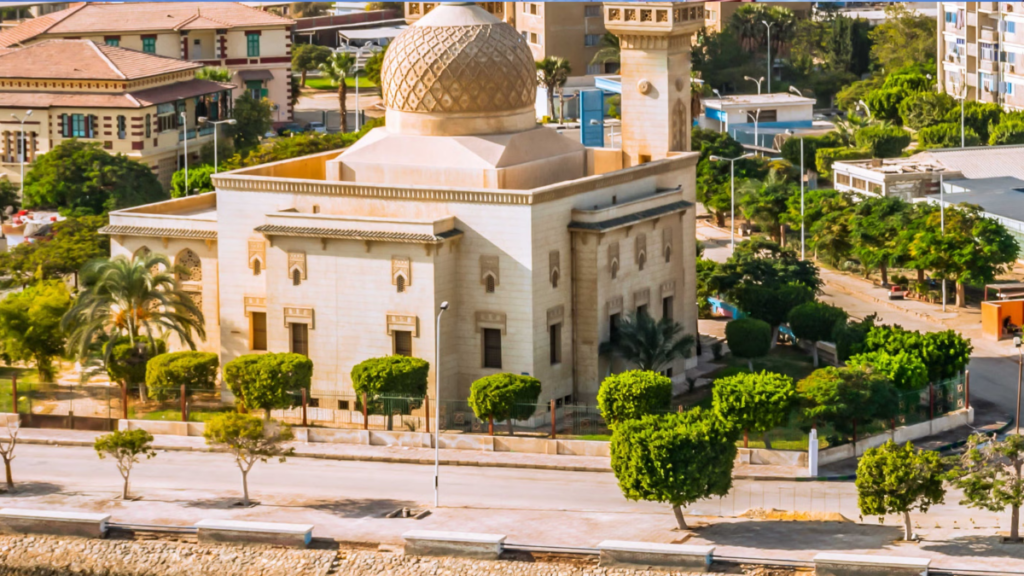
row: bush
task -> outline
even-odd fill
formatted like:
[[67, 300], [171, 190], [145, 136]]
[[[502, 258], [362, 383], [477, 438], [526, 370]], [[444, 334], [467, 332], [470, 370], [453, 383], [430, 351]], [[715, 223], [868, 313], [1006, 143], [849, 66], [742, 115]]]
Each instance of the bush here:
[[610, 428], [624, 421], [638, 419], [644, 416], [669, 410], [672, 396], [672, 380], [652, 371], [633, 370], [609, 376], [601, 383], [597, 398], [602, 416]]
[[1024, 144], [1024, 120], [1018, 119], [1008, 119], [1004, 118], [1002, 121], [991, 129], [988, 144], [993, 146], [998, 145]]
[[882, 87], [884, 89], [903, 89], [910, 93], [928, 91], [932, 90], [933, 81], [921, 73], [915, 72], [899, 71], [888, 75], [885, 80]]
[[858, 148], [867, 150], [873, 158], [890, 158], [899, 157], [912, 140], [911, 136], [907, 131], [895, 126], [871, 125], [856, 131], [855, 138]]
[[[744, 446], [747, 446], [747, 433], [763, 434], [774, 428], [784, 425], [788, 419], [795, 396], [795, 384], [790, 377], [765, 371], [757, 374], [746, 373], [715, 380], [713, 390], [713, 404], [715, 412], [728, 423], [744, 432]], [[765, 437], [766, 448], [771, 449], [770, 441]]]
[[481, 378], [472, 383], [468, 404], [478, 419], [489, 421], [489, 434], [493, 435], [493, 424], [495, 420], [508, 422], [510, 435], [514, 433], [513, 420], [526, 420], [533, 415], [542, 388], [539, 380], [530, 376], [501, 373]]
[[900, 104], [912, 93], [904, 87], [897, 87], [895, 88], [885, 88], [870, 92], [865, 99], [865, 102], [869, 108], [873, 118], [889, 121], [898, 124], [902, 121], [899, 112]]
[[287, 353], [268, 353], [241, 356], [225, 365], [224, 376], [229, 388], [242, 406], [249, 410], [262, 409], [266, 411], [265, 418], [269, 420], [271, 410], [287, 408], [293, 405], [297, 395], [302, 389], [309, 390], [313, 372], [313, 363], [309, 358], [301, 354]]
[[219, 364], [218, 354], [193, 351], [184, 351], [159, 355], [150, 360], [146, 367], [146, 381], [148, 394], [151, 399], [162, 401], [180, 391], [183, 384], [188, 395], [197, 390], [211, 390], [215, 387]]
[[[807, 136], [802, 138], [804, 149], [804, 169], [813, 171], [816, 167], [816, 154], [819, 149], [835, 147], [842, 145], [838, 137], [834, 131], [821, 136]], [[796, 167], [800, 166], [800, 145], [801, 138], [797, 137], [791, 137], [784, 142], [780, 150], [782, 157]]]
[[129, 387], [133, 385], [141, 385], [145, 383], [147, 364], [150, 359], [166, 352], [167, 348], [166, 342], [162, 340], [151, 341], [148, 337], [143, 336], [137, 337], [134, 346], [128, 336], [119, 338], [113, 345], [110, 358], [106, 366], [106, 370], [111, 379]]
[[[963, 105], [965, 126], [972, 128], [979, 137], [981, 142], [987, 142], [989, 138], [989, 130], [991, 125], [998, 124], [1003, 113], [1001, 106], [995, 103], [984, 103], [976, 101], [965, 101]], [[960, 107], [956, 107], [947, 113], [944, 121], [959, 126], [961, 121]]]
[[948, 112], [956, 106], [956, 102], [949, 94], [926, 91], [909, 95], [899, 106], [899, 113], [904, 125], [915, 130], [920, 130], [943, 122]]
[[611, 465], [624, 496], [628, 499], [668, 503], [672, 508], [680, 529], [686, 528], [682, 509], [695, 502], [710, 497], [728, 494], [732, 486], [732, 471], [737, 451], [733, 430], [713, 413], [696, 408], [685, 412], [662, 415], [649, 415], [640, 420], [625, 421], [615, 429], [610, 445]]
[[867, 159], [872, 157], [869, 151], [860, 149], [841, 147], [834, 148], [821, 148], [816, 151], [815, 165], [819, 174], [823, 178], [828, 179], [832, 179], [832, 166], [834, 162], [839, 161]]
[[[397, 355], [368, 359], [355, 366], [350, 373], [356, 394], [365, 395], [368, 413], [386, 413], [388, 430], [393, 430], [393, 416], [395, 412], [405, 414], [419, 406], [419, 402], [391, 402], [380, 400], [384, 397], [423, 399], [426, 395], [429, 370], [429, 363], [422, 359]], [[359, 399], [360, 406], [363, 399]]]
[[832, 336], [832, 341], [836, 346], [838, 360], [843, 363], [852, 356], [859, 354], [864, 351], [867, 337], [877, 318], [877, 314], [872, 314], [860, 321], [849, 321], [836, 324]]
[[[920, 148], [949, 148], [960, 147], [961, 141], [960, 123], [948, 122], [927, 127], [920, 130], [917, 135]], [[969, 126], [964, 127], [964, 141], [966, 146], [980, 146], [981, 140], [977, 132]]]
[[921, 359], [912, 353], [904, 351], [893, 354], [881, 351], [877, 351], [854, 356], [848, 359], [847, 366], [855, 368], [875, 369], [887, 377], [897, 389], [909, 391], [918, 390], [926, 386], [928, 382], [928, 372], [927, 368]]
[[753, 372], [752, 360], [767, 355], [771, 348], [772, 327], [766, 322], [751, 318], [728, 321], [725, 331], [727, 342], [731, 353], [735, 357], [747, 360], [751, 372]]
[[198, 165], [196, 166], [190, 166], [188, 172], [188, 187], [185, 186], [185, 170], [181, 169], [175, 172], [172, 176], [171, 197], [178, 198], [213, 191], [212, 176], [216, 169], [211, 165]]

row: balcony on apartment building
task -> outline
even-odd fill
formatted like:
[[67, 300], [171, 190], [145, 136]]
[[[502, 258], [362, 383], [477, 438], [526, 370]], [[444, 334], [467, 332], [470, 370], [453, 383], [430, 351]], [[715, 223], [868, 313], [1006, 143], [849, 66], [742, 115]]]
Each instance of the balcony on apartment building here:
[[188, 60], [204, 62], [220, 63], [220, 56], [219, 35], [213, 30], [201, 30], [197, 31], [191, 31], [183, 41], [188, 43]]
[[999, 12], [999, 2], [977, 2], [977, 10], [980, 12]]

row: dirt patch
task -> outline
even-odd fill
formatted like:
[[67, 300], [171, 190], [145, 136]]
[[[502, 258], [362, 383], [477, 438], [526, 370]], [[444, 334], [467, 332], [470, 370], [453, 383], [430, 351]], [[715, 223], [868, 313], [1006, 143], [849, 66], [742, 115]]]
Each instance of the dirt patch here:
[[757, 520], [792, 521], [835, 522], [844, 522], [849, 523], [853, 521], [836, 512], [818, 512], [788, 511], [773, 509], [754, 508], [746, 511], [740, 517]]

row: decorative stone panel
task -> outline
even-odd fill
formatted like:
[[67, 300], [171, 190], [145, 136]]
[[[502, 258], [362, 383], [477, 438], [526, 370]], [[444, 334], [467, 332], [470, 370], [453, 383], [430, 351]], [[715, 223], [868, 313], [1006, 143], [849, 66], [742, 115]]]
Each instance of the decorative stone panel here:
[[386, 317], [387, 333], [390, 337], [395, 330], [406, 331], [412, 332], [414, 337], [419, 337], [419, 326], [418, 317], [414, 315], [395, 313], [387, 313]]
[[300, 273], [300, 280], [307, 280], [306, 254], [303, 252], [288, 252], [288, 263], [287, 276], [289, 279], [293, 278], [294, 273], [297, 269]]
[[635, 248], [635, 252], [634, 256], [639, 268], [643, 270], [643, 265], [647, 259], [647, 238], [645, 233], [641, 233], [636, 235], [634, 242]]
[[608, 300], [606, 305], [607, 309], [607, 315], [609, 316], [623, 312], [623, 296], [615, 296]]
[[266, 240], [250, 240], [248, 243], [248, 269], [255, 269], [255, 263], [258, 261], [261, 270], [266, 270]]
[[265, 297], [251, 296], [244, 296], [244, 306], [245, 314], [248, 315], [253, 312], [266, 312], [267, 306]]
[[499, 260], [499, 256], [483, 255], [480, 258], [480, 282], [483, 286], [487, 284], [487, 277], [489, 276], [493, 277], [493, 282], [495, 287], [500, 286]]
[[561, 277], [560, 264], [560, 253], [557, 249], [549, 252], [549, 280], [553, 287], [557, 287], [558, 282]]
[[284, 309], [284, 324], [286, 328], [291, 324], [308, 324], [310, 329], [315, 329], [315, 320], [314, 309], [309, 307], [290, 307], [286, 306]]
[[608, 264], [612, 279], [616, 278], [620, 267], [619, 250], [619, 245], [618, 241], [615, 241], [608, 244]]
[[404, 278], [404, 286], [407, 287], [411, 285], [411, 259], [406, 256], [392, 256], [392, 260], [391, 281], [392, 285], [397, 285], [399, 277]]
[[175, 260], [175, 265], [179, 268], [178, 276], [178, 280], [182, 282], [203, 282], [201, 258], [193, 251], [187, 248], [178, 254]]
[[564, 305], [558, 305], [547, 310], [547, 325], [550, 326], [557, 324], [562, 323], [564, 319]]
[[507, 332], [507, 320], [506, 313], [501, 312], [477, 311], [475, 314], [475, 332], [480, 333], [483, 328], [496, 329], [500, 329], [504, 336]]
[[662, 229], [662, 254], [666, 262], [669, 262], [671, 258], [672, 248], [673, 229], [671, 226], [667, 226]]
[[650, 288], [645, 288], [634, 292], [633, 297], [633, 305], [634, 309], [644, 306], [649, 305], [650, 301]]
[[675, 280], [667, 280], [661, 284], [660, 289], [660, 297], [663, 299], [667, 297], [675, 295], [675, 288], [676, 284]]

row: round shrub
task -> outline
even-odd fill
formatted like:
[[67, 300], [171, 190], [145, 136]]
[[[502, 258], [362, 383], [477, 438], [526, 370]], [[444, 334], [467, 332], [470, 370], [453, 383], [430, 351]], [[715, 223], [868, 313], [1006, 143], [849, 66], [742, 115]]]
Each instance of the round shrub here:
[[365, 394], [371, 399], [380, 396], [411, 397], [419, 398], [426, 397], [429, 363], [419, 358], [397, 355], [368, 359], [356, 365], [351, 372], [353, 387], [357, 394]]
[[788, 419], [796, 393], [795, 383], [790, 377], [780, 374], [764, 371], [760, 373], [744, 373], [729, 377], [716, 379], [713, 388], [713, 406], [716, 413], [725, 421], [740, 430], [761, 434], [785, 424]]
[[513, 420], [525, 420], [534, 414], [542, 386], [539, 380], [531, 376], [502, 373], [481, 378], [472, 383], [468, 403], [477, 418], [488, 421], [493, 434], [493, 421], [508, 421], [511, 432]]
[[602, 416], [610, 428], [624, 421], [638, 419], [644, 416], [669, 410], [672, 396], [672, 383], [670, 379], [652, 371], [634, 370], [612, 375], [604, 379], [600, 386], [597, 399]]
[[767, 355], [771, 348], [772, 327], [764, 321], [751, 318], [744, 318], [728, 322], [725, 330], [727, 342], [731, 353], [735, 357], [747, 360], [749, 369], [753, 372], [752, 360]]
[[293, 405], [296, 395], [302, 389], [310, 390], [313, 371], [313, 363], [307, 356], [293, 353], [269, 353], [263, 354], [244, 355], [226, 364], [224, 370], [225, 382], [242, 406], [249, 410], [265, 409], [269, 420], [269, 410], [289, 407]]
[[159, 355], [150, 360], [146, 367], [146, 378], [147, 392], [150, 398], [160, 402], [179, 393], [183, 384], [187, 395], [199, 390], [211, 390], [215, 388], [219, 365], [218, 354], [195, 351], [184, 351]]

